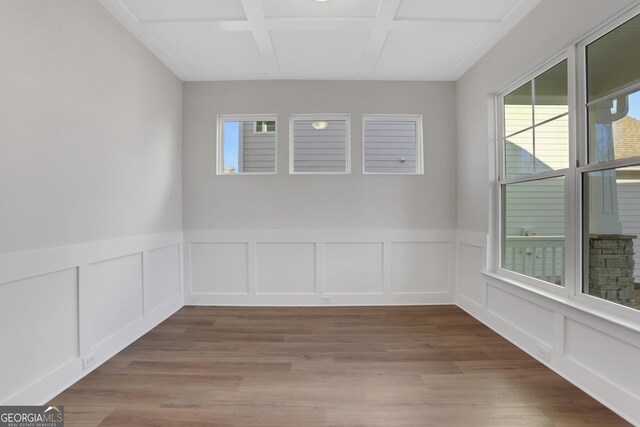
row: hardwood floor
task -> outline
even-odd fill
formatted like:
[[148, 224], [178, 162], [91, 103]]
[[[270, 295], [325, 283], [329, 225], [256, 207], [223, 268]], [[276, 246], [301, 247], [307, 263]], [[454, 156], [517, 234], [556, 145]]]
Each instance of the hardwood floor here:
[[185, 307], [99, 368], [54, 399], [52, 403], [64, 405], [67, 426], [183, 425], [248, 426], [378, 426], [608, 426], [629, 425], [616, 415], [455, 306], [414, 306], [407, 307], [236, 308], [226, 307]]

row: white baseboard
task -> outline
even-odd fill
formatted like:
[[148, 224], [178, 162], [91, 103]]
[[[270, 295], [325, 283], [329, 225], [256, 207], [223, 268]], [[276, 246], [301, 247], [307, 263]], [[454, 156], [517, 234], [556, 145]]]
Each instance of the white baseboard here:
[[[635, 367], [640, 359], [640, 334], [580, 309], [482, 273], [486, 268], [486, 235], [471, 232], [386, 230], [370, 231], [201, 231], [137, 237], [0, 256], [0, 318], [0, 340], [18, 346], [0, 354], [0, 404], [43, 404], [176, 312], [185, 303], [195, 305], [313, 306], [342, 305], [456, 304], [632, 423], [640, 425], [640, 371]], [[101, 308], [104, 302], [119, 301], [117, 315]], [[83, 359], [92, 355], [94, 363], [84, 370]]]
[[124, 329], [96, 347], [94, 351], [95, 355], [95, 363], [88, 369], [84, 370], [82, 358], [77, 358], [64, 365], [13, 395], [1, 404], [6, 405], [23, 405], [44, 404], [84, 377], [165, 320], [184, 306], [181, 296], [177, 297], [150, 315]]
[[[0, 256], [0, 340], [7, 344], [0, 355], [0, 404], [43, 404], [103, 363], [168, 317], [184, 305], [182, 262], [182, 233], [177, 232], [127, 238]], [[92, 357], [93, 363], [84, 370], [83, 359]]]
[[413, 293], [405, 295], [369, 295], [365, 294], [339, 295], [329, 294], [330, 302], [324, 302], [322, 295], [211, 295], [203, 294], [190, 296], [190, 301], [186, 305], [201, 306], [259, 306], [282, 307], [290, 306], [294, 307], [343, 306], [378, 306], [401, 305], [434, 305], [453, 304], [450, 294], [446, 293]]
[[[480, 233], [458, 232], [458, 294], [456, 300], [457, 305], [532, 356], [634, 425], [640, 425], [640, 370], [637, 365], [640, 358], [640, 334], [620, 325], [555, 299], [513, 285], [493, 275], [483, 275], [486, 258], [486, 236]], [[544, 352], [549, 352], [549, 360], [545, 360]]]

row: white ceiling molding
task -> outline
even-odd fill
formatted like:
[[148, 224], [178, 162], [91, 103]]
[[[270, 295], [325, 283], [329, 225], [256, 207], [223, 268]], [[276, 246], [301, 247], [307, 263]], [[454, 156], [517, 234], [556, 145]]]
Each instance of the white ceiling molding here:
[[330, 0], [322, 2], [305, 0], [99, 0], [102, 5], [180, 78], [185, 81], [283, 79], [390, 80], [456, 80], [462, 75], [518, 22], [538, 4], [539, 0]]

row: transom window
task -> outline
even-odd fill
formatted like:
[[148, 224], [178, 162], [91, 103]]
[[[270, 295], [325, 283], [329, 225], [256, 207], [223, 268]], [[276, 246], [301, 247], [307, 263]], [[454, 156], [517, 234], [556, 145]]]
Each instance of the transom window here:
[[365, 174], [423, 174], [422, 146], [422, 116], [418, 115], [363, 115], [363, 166]]
[[290, 160], [289, 165], [291, 174], [343, 174], [350, 173], [350, 138], [351, 134], [350, 123], [350, 116], [346, 114], [309, 114], [307, 115], [291, 115], [290, 120]]
[[257, 174], [276, 173], [276, 121], [275, 116], [236, 115], [232, 116], [223, 115], [218, 117], [217, 156], [217, 174], [222, 175]]

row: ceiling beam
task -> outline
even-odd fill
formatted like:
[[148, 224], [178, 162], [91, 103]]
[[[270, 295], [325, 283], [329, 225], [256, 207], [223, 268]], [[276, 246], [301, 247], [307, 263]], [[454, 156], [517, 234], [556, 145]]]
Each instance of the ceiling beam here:
[[133, 34], [173, 72], [176, 76], [182, 80], [189, 80], [191, 76], [189, 72], [172, 56], [158, 40], [142, 28], [138, 20], [129, 9], [125, 7], [120, 0], [98, 0], [103, 7], [107, 10]]
[[376, 18], [374, 27], [371, 31], [370, 37], [364, 53], [358, 74], [362, 76], [369, 76], [373, 73], [377, 64], [388, 35], [391, 26], [397, 13], [401, 0], [382, 0], [381, 5]]
[[275, 76], [279, 74], [279, 68], [273, 44], [267, 26], [262, 4], [260, 0], [241, 0], [250, 27], [257, 47], [261, 57], [264, 68], [267, 74], [271, 76]]
[[[389, 79], [410, 80], [456, 80], [519, 21], [538, 4], [540, 0], [523, 0], [502, 19], [479, 19], [450, 16], [443, 18], [396, 18], [402, 0], [380, 0], [380, 6], [375, 18], [352, 17], [296, 17], [266, 18], [261, 0], [238, 0], [244, 9], [245, 17], [219, 19], [210, 16], [200, 17], [196, 15], [189, 18], [138, 19], [126, 6], [126, 0], [97, 0], [108, 10], [179, 77], [183, 80], [212, 79], [216, 80], [255, 79], [324, 79], [385, 80]], [[155, 36], [165, 29], [169, 29], [177, 34], [190, 30], [215, 31], [224, 39], [225, 33], [236, 32], [251, 33], [262, 64], [259, 74], [222, 74], [218, 73], [201, 75], [197, 69], [190, 70], [187, 64], [181, 64], [173, 55]], [[316, 74], [310, 70], [308, 74], [285, 75], [281, 74], [272, 35], [276, 31], [286, 33], [286, 37], [296, 37], [300, 33], [312, 31], [323, 32], [361, 32], [369, 35], [366, 45], [353, 54], [360, 62], [357, 72], [344, 74], [338, 70], [333, 74]], [[391, 32], [415, 32], [415, 38], [419, 41], [421, 32], [437, 33], [440, 27], [463, 34], [470, 29], [487, 36], [474, 38], [475, 48], [460, 53], [457, 63], [451, 65], [452, 70], [447, 74], [441, 69], [435, 75], [425, 70], [425, 74], [407, 68], [406, 73], [374, 74]], [[351, 34], [345, 34], [344, 38], [350, 38]], [[205, 41], [194, 41], [194, 43], [205, 43]]]
[[[471, 26], [475, 27], [498, 26], [498, 23], [492, 21], [428, 20], [407, 20], [387, 22], [382, 30], [379, 23], [373, 20], [351, 19], [334, 20], [326, 19], [303, 20], [299, 19], [289, 19], [285, 21], [264, 20], [257, 24], [261, 30], [274, 31], [377, 31], [381, 34], [390, 31], [424, 31], [430, 29], [434, 24], [463, 25], [467, 28]], [[180, 26], [188, 26], [192, 27], [203, 26], [216, 31], [256, 31], [256, 23], [248, 21], [214, 21], [210, 20], [174, 21], [146, 21], [138, 23], [144, 28]]]

